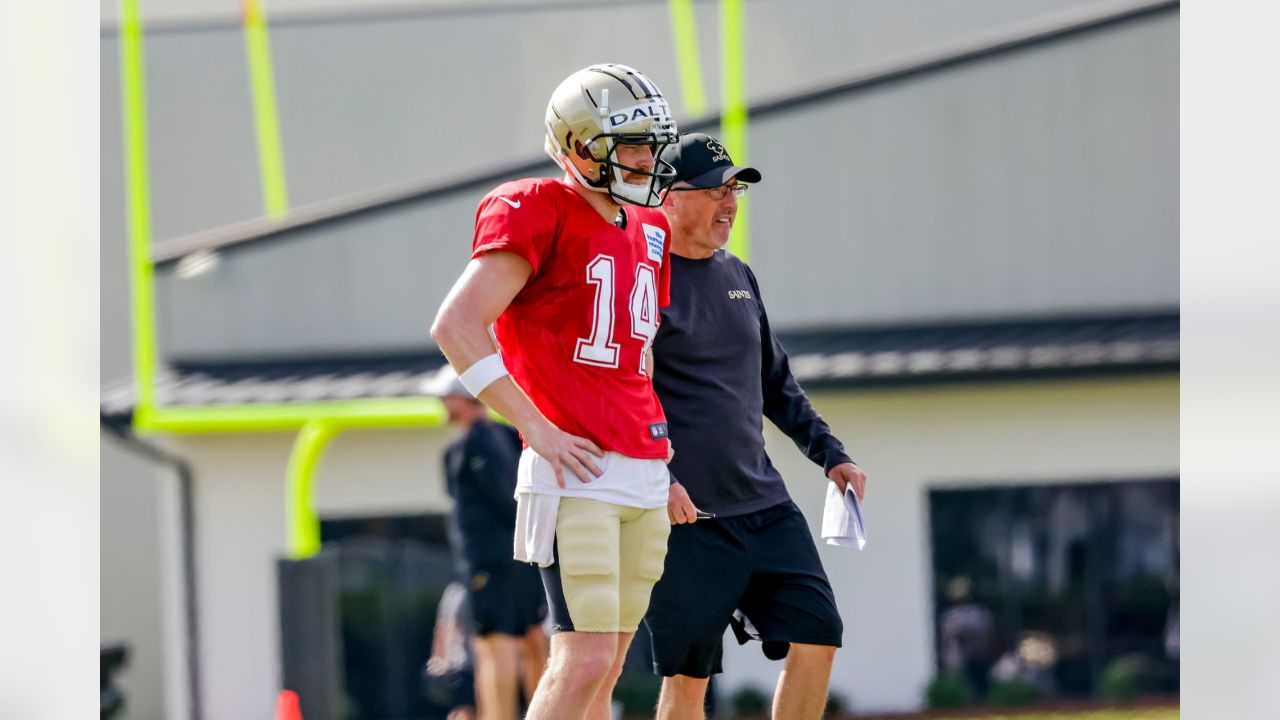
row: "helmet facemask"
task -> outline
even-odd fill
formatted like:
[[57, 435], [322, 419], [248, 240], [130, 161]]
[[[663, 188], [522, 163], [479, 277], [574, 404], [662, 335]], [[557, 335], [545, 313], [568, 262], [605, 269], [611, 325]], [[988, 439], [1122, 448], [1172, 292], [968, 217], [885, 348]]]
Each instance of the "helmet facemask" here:
[[[604, 130], [589, 138], [582, 138], [570, 133], [553, 145], [554, 129], [548, 121], [547, 153], [582, 185], [594, 191], [607, 193], [617, 203], [656, 208], [662, 204], [661, 192], [675, 180], [675, 170], [670, 164], [658, 158], [665, 147], [678, 141], [678, 134], [665, 100], [660, 97], [650, 98], [632, 107], [613, 110], [609, 104], [609, 92], [606, 88], [601, 94], [597, 120], [593, 125]], [[654, 166], [652, 170], [628, 166], [618, 160], [618, 149], [624, 145], [646, 145], [653, 154]], [[638, 184], [624, 182], [625, 174], [642, 176], [646, 181]]]

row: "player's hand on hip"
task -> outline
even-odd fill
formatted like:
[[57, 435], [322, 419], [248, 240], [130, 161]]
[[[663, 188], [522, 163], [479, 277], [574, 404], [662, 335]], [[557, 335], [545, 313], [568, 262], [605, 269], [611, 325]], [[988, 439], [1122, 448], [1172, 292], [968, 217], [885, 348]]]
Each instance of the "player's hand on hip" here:
[[828, 478], [835, 483], [840, 492], [844, 493], [847, 487], [852, 487], [859, 501], [863, 501], [867, 476], [853, 461], [834, 466], [828, 474]]
[[668, 512], [671, 524], [675, 525], [695, 522], [698, 518], [698, 510], [681, 484], [672, 482], [669, 489]]
[[565, 488], [564, 470], [568, 470], [582, 482], [587, 483], [603, 474], [597, 462], [602, 460], [605, 454], [593, 441], [563, 431], [548, 423], [545, 427], [525, 436], [526, 441], [533, 450], [550, 464], [559, 487]]

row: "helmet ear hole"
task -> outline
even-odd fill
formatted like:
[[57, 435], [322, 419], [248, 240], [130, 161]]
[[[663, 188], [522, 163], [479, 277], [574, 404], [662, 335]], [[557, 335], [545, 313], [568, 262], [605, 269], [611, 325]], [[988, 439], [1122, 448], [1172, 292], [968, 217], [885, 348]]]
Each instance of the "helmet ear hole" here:
[[597, 159], [591, 149], [580, 140], [575, 138], [571, 135], [566, 135], [565, 142], [566, 147], [572, 147], [575, 158], [570, 156], [570, 160], [590, 186], [598, 187], [607, 182], [608, 174], [608, 166]]

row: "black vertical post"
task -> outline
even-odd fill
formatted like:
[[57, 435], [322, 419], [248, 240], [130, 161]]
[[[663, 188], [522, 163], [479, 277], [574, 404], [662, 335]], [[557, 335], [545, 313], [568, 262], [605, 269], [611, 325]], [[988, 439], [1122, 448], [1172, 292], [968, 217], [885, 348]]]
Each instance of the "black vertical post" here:
[[1085, 556], [1085, 615], [1089, 668], [1093, 686], [1096, 690], [1103, 672], [1106, 655], [1106, 570], [1115, 549], [1113, 489], [1111, 485], [1097, 485], [1087, 489], [1091, 520]]
[[343, 672], [338, 561], [332, 553], [323, 552], [315, 557], [301, 560], [280, 559], [277, 563], [281, 644], [281, 673], [283, 688], [298, 693], [303, 717], [307, 720], [340, 720], [344, 717], [343, 700], [345, 681]]

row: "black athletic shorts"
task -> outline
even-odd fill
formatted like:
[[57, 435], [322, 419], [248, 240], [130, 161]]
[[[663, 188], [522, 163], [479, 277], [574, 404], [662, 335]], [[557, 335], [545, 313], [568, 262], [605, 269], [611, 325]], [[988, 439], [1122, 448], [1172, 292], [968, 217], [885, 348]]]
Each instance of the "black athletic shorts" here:
[[781, 657], [790, 642], [840, 647], [844, 629], [829, 582], [823, 569], [806, 520], [792, 500], [754, 513], [672, 526], [664, 572], [654, 589], [645, 621], [651, 635], [655, 671], [664, 676], [681, 675], [703, 678], [722, 671], [722, 637], [736, 610], [740, 610], [757, 632], [771, 658]]
[[461, 707], [476, 707], [474, 669], [468, 665], [463, 667], [452, 669], [441, 675], [425, 674], [424, 692], [430, 703], [440, 710], [450, 710]]
[[512, 560], [504, 565], [474, 569], [466, 581], [474, 635], [481, 636], [497, 633], [522, 637], [530, 627], [540, 625], [547, 616], [546, 596], [537, 567]]

